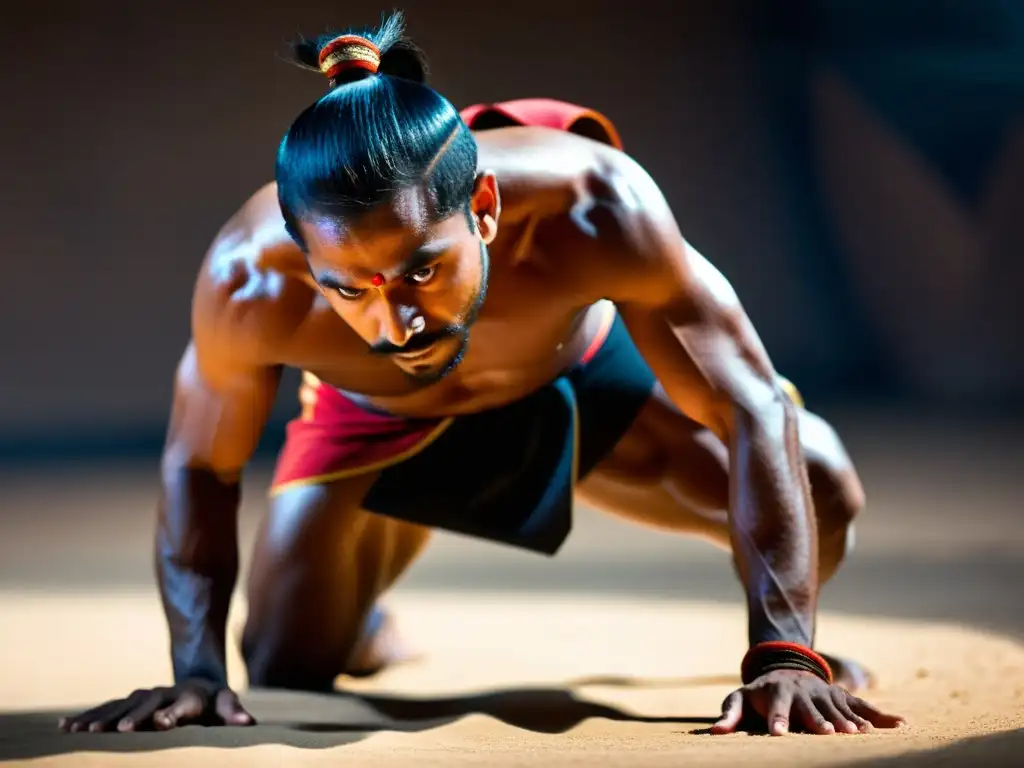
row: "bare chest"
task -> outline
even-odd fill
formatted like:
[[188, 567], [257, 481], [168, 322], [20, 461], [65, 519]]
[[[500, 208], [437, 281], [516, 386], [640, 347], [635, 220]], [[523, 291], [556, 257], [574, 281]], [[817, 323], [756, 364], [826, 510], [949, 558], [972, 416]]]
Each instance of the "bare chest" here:
[[442, 381], [425, 386], [409, 378], [386, 357], [370, 354], [366, 344], [333, 311], [326, 302], [319, 302], [287, 344], [285, 364], [314, 373], [320, 380], [363, 399], [368, 404], [390, 412], [423, 417], [455, 415], [496, 407], [523, 397], [557, 376], [578, 361], [613, 309], [606, 302], [582, 301], [570, 292], [527, 279], [503, 284], [498, 290], [492, 290], [476, 323], [471, 327], [468, 346], [462, 362]]

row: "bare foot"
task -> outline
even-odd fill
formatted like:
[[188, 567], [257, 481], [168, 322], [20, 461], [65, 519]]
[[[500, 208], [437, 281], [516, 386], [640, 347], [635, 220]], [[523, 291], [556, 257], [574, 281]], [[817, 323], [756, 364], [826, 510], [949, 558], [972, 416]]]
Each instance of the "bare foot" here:
[[845, 688], [852, 693], [867, 689], [874, 688], [877, 682], [875, 676], [868, 670], [857, 662], [847, 659], [843, 659], [827, 654], [821, 654], [831, 667], [835, 684]]
[[367, 617], [362, 638], [353, 651], [344, 674], [357, 678], [369, 677], [378, 673], [387, 667], [415, 660], [421, 656], [409, 648], [398, 631], [392, 613], [376, 605]]

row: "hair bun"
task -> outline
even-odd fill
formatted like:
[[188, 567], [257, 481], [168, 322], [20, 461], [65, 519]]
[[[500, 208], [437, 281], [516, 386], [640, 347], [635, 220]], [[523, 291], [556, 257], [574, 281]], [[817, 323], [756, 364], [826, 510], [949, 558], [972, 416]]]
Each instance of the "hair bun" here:
[[379, 71], [381, 60], [381, 51], [372, 41], [360, 35], [346, 34], [333, 39], [322, 48], [318, 57], [320, 70], [329, 80], [334, 81], [344, 72], [356, 69], [375, 74]]

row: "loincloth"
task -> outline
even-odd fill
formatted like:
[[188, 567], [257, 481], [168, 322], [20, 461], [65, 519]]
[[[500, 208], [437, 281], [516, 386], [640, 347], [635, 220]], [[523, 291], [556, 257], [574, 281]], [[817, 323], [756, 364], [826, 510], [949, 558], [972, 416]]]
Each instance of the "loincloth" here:
[[414, 419], [368, 410], [335, 388], [307, 375], [302, 386], [303, 414], [289, 424], [270, 492], [276, 496], [298, 487], [334, 482], [366, 473], [380, 472], [362, 501], [365, 510], [423, 525], [553, 555], [571, 532], [574, 487], [609, 452], [628, 429], [654, 389], [654, 375], [636, 349], [621, 319], [610, 304], [596, 339], [577, 364], [529, 396], [499, 408], [454, 418]]

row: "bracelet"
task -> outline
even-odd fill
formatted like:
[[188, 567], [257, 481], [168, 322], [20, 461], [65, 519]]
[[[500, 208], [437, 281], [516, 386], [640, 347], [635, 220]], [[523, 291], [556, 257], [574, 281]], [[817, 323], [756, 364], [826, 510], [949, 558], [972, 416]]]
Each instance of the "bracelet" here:
[[776, 670], [794, 670], [810, 672], [829, 684], [833, 683], [833, 674], [827, 661], [820, 655], [808, 647], [793, 643], [781, 641], [769, 641], [752, 646], [745, 655], [741, 665], [741, 677], [743, 684], [747, 685], [763, 675]]

